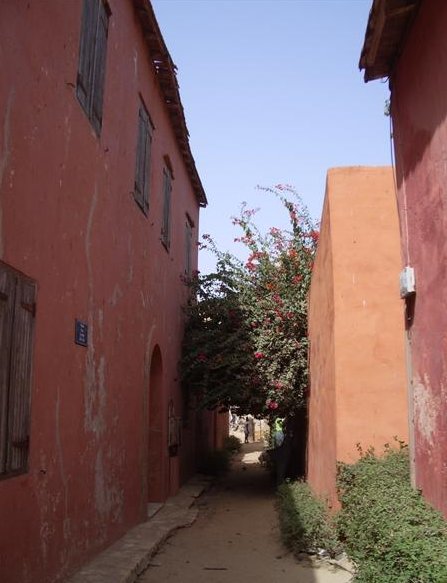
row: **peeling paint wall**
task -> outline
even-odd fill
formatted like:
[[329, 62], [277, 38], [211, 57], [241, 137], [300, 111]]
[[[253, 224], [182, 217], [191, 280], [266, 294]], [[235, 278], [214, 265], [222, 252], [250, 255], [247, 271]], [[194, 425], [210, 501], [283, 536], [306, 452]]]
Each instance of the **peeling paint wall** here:
[[447, 104], [444, 96], [447, 89], [447, 56], [445, 30], [447, 22], [447, 4], [442, 0], [422, 3], [395, 70], [392, 81], [392, 111], [398, 183], [401, 228], [403, 233], [402, 248], [403, 262], [414, 267], [417, 289], [413, 318], [409, 328], [412, 380], [411, 392], [413, 396], [415, 475], [416, 483], [428, 500], [447, 516], [447, 287]]
[[328, 174], [321, 232], [311, 287], [309, 325], [311, 383], [309, 409], [308, 477], [311, 485], [320, 496], [327, 498], [331, 506], [337, 506], [335, 479], [336, 461], [353, 462], [358, 458], [357, 443], [365, 450], [371, 446], [382, 452], [385, 443], [394, 444], [394, 436], [407, 441], [408, 430], [403, 317], [398, 284], [400, 265], [399, 232], [392, 171], [388, 168], [353, 167], [331, 169]]
[[[158, 344], [164, 363], [158, 414], [161, 420], [162, 446], [156, 461], [162, 499], [179, 488], [180, 465], [184, 480], [194, 471], [195, 459], [167, 456], [167, 408], [172, 398], [178, 415], [182, 415], [182, 401], [177, 368], [183, 325], [182, 305], [187, 293], [181, 280], [185, 267], [184, 233], [186, 212], [193, 219], [196, 237], [200, 211], [151, 66], [138, 20], [131, 1], [109, 0], [111, 11], [107, 55], [103, 125], [98, 139], [77, 99], [76, 88], [82, 0], [46, 0], [44, 9], [39, 2], [4, 2], [0, 4], [0, 59], [2, 63], [0, 102], [0, 259], [36, 280], [38, 285], [32, 402], [32, 417], [29, 473], [0, 481], [0, 580], [10, 583], [56, 583], [145, 517], [147, 500], [149, 372], [152, 349]], [[138, 115], [141, 96], [146, 103], [154, 126], [152, 147], [149, 216], [143, 214], [133, 198]], [[171, 247], [168, 254], [161, 242], [163, 156], [168, 155], [174, 168]], [[87, 349], [74, 343], [75, 318], [88, 322], [89, 343]], [[184, 451], [192, 450], [196, 434], [193, 428], [184, 435]]]

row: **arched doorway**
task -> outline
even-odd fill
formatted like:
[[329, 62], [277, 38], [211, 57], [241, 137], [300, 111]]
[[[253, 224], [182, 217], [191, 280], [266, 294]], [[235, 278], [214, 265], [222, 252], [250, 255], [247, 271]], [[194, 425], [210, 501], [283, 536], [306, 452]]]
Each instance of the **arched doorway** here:
[[164, 450], [163, 425], [163, 368], [160, 348], [156, 345], [152, 354], [149, 380], [148, 419], [149, 424], [148, 433], [148, 467], [147, 480], [148, 502], [163, 502], [165, 494], [163, 454]]

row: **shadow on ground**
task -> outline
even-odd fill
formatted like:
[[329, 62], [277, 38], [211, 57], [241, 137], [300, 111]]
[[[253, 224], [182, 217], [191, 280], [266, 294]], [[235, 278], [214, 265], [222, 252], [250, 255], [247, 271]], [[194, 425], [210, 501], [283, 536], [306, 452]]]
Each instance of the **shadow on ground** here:
[[268, 472], [258, 462], [263, 447], [261, 443], [245, 443], [240, 454], [235, 457], [231, 470], [227, 475], [215, 483], [211, 489], [198, 500], [200, 510], [198, 519], [192, 527], [178, 531], [152, 560], [150, 568], [139, 578], [139, 583], [233, 583], [238, 580], [247, 583], [346, 583], [350, 580], [345, 573], [334, 572], [326, 565], [304, 564], [297, 561], [281, 544], [275, 507], [275, 484]]

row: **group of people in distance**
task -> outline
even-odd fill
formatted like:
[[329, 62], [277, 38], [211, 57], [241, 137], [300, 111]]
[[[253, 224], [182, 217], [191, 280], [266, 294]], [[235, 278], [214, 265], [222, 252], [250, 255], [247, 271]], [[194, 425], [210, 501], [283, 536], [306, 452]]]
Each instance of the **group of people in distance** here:
[[245, 438], [245, 443], [248, 443], [250, 438], [253, 442], [255, 439], [255, 421], [253, 415], [248, 414], [244, 417], [239, 418], [237, 414], [233, 411], [230, 415], [230, 424], [233, 430], [237, 430], [242, 424]]

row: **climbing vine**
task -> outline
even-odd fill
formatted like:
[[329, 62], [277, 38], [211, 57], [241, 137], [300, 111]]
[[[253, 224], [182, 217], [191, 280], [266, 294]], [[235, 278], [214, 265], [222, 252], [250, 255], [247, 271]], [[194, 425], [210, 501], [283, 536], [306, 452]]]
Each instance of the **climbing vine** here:
[[216, 268], [214, 273], [203, 275], [197, 274], [190, 283], [194, 291], [187, 307], [187, 318], [181, 366], [183, 383], [187, 391], [196, 396], [204, 407], [213, 408], [219, 405], [230, 406], [237, 405], [246, 411], [278, 416], [289, 414], [303, 405], [308, 382], [307, 357], [308, 350], [307, 329], [307, 298], [318, 237], [317, 227], [296, 192], [290, 186], [279, 185], [261, 190], [280, 199], [289, 220], [288, 229], [270, 228], [267, 233], [261, 233], [255, 222], [256, 212], [243, 205], [239, 216], [233, 218], [233, 224], [240, 228], [240, 236], [235, 240], [246, 248], [249, 258], [244, 262], [228, 252], [222, 252], [216, 246], [211, 236], [204, 235], [203, 245], [216, 255]]

